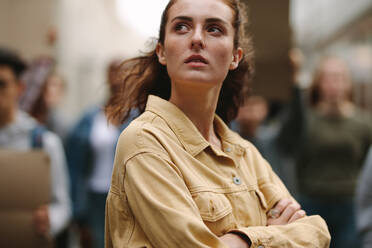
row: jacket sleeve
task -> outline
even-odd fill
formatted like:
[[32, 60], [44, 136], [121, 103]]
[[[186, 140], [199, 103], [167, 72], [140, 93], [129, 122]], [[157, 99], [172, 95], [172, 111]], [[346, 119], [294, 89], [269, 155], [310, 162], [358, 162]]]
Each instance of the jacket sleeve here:
[[301, 247], [305, 248], [312, 247], [319, 247], [323, 248], [329, 247], [330, 241], [330, 236], [324, 221], [320, 216], [308, 216], [286, 225], [258, 226], [243, 228], [238, 230], [234, 230], [234, 232], [239, 232], [248, 236], [252, 243], [250, 248], [267, 247], [273, 248], [280, 247], [294, 247], [298, 248]]
[[201, 218], [199, 211], [178, 169], [164, 156], [152, 153], [142, 153], [132, 158], [127, 162], [124, 180], [124, 188], [131, 211], [153, 246], [158, 248], [179, 247], [213, 247], [218, 248], [226, 247], [218, 238], [215, 234], [210, 231]]
[[93, 115], [88, 114], [81, 119], [73, 128], [70, 132], [66, 140], [66, 153], [70, 182], [71, 180], [71, 197], [73, 205], [73, 216], [76, 221], [80, 223], [87, 221], [87, 206], [88, 188], [87, 179], [90, 172], [92, 161], [92, 157], [90, 143], [89, 139], [91, 130]]
[[[301, 247], [306, 248], [311, 247], [324, 248], [329, 247], [331, 237], [326, 223], [318, 214], [313, 216], [307, 216], [297, 220], [289, 224], [283, 225], [259, 226], [254, 226], [233, 230], [233, 232], [238, 232], [247, 235], [252, 243], [251, 248], [258, 247], [294, 247], [298, 248]], [[267, 172], [267, 174], [263, 174], [263, 176], [258, 180], [264, 183], [261, 184], [269, 185], [274, 188], [277, 195], [281, 195], [281, 198], [287, 197], [291, 198], [295, 201], [277, 175], [272, 170], [268, 163], [265, 161]]]

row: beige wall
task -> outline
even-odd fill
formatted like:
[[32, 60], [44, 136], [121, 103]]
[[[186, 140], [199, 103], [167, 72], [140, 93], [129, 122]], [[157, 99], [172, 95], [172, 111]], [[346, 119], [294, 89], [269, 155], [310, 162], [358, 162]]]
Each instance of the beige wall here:
[[249, 31], [253, 38], [253, 42], [255, 51], [255, 60], [256, 70], [252, 85], [252, 94], [261, 95], [270, 100], [274, 101], [283, 102], [287, 101], [290, 96], [291, 82], [291, 70], [288, 58], [288, 53], [291, 46], [291, 32], [289, 24], [289, 0], [274, 1], [270, 2], [259, 0], [247, 0], [248, 6], [248, 13], [250, 26]]
[[105, 80], [105, 70], [108, 62], [114, 58], [124, 58], [137, 55], [139, 50], [144, 48], [145, 39], [139, 36], [136, 31], [120, 23], [116, 14], [114, 0], [95, 1], [89, 0], [59, 0], [57, 8], [58, 10], [58, 20], [59, 38], [56, 49], [59, 62], [59, 67], [62, 73], [66, 77], [68, 84], [68, 93], [63, 110], [70, 115], [72, 119], [76, 119], [82, 111], [86, 110], [90, 106], [101, 103], [105, 98], [106, 93]]
[[52, 48], [48, 46], [46, 37], [48, 28], [54, 24], [54, 11], [55, 1], [51, 0], [0, 0], [0, 45], [3, 46], [9, 47], [18, 51], [27, 59], [29, 59], [40, 54], [50, 54], [53, 52]]

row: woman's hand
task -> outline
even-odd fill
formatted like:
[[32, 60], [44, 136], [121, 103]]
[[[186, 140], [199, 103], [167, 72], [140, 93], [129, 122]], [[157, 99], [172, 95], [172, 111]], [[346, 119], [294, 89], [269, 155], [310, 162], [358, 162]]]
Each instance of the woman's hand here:
[[33, 220], [35, 228], [37, 233], [43, 236], [46, 236], [49, 231], [50, 225], [49, 219], [48, 208], [45, 204], [34, 211], [33, 216]]
[[304, 56], [301, 50], [297, 48], [291, 48], [289, 52], [289, 59], [292, 70], [292, 80], [294, 84], [294, 85], [298, 85], [299, 81], [299, 77], [301, 68], [303, 64], [304, 58]]
[[306, 211], [302, 210], [300, 205], [296, 202], [291, 199], [287, 198], [279, 201], [268, 213], [267, 225], [283, 225], [291, 223], [305, 216], [306, 216]]
[[250, 247], [250, 243], [248, 243], [241, 237], [237, 234], [232, 233], [228, 233], [218, 238], [224, 243], [224, 244], [230, 248], [248, 248]]

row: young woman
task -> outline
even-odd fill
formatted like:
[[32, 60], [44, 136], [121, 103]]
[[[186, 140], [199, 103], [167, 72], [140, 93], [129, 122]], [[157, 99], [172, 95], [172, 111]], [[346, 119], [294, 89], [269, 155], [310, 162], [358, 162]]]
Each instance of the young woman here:
[[26, 112], [27, 112], [41, 124], [64, 140], [68, 129], [68, 124], [63, 116], [57, 108], [63, 98], [65, 91], [65, 82], [61, 75], [56, 72], [55, 62], [51, 57], [42, 56], [34, 59], [23, 77], [23, 81], [25, 82], [26, 88], [25, 94], [21, 97], [20, 104], [21, 108]]
[[109, 103], [106, 110], [111, 120], [125, 119], [132, 108], [139, 108], [143, 113], [125, 129], [118, 141], [111, 186], [106, 205], [106, 247], [328, 247], [330, 239], [326, 224], [319, 216], [306, 216], [267, 163], [253, 146], [228, 128], [225, 123], [235, 118], [238, 108], [245, 93], [246, 83], [252, 72], [250, 41], [244, 37], [244, 13], [237, 0], [171, 0], [164, 11], [161, 22], [159, 38], [156, 48], [147, 55], [130, 60], [123, 64], [122, 89]]

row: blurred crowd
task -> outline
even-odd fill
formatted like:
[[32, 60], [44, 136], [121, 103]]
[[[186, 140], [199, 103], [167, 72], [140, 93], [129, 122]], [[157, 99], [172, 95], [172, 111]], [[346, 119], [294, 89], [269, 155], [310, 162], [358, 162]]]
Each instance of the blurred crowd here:
[[[230, 123], [231, 128], [255, 145], [308, 214], [319, 214], [326, 220], [332, 237], [331, 247], [372, 247], [372, 194], [370, 190], [372, 186], [372, 120], [370, 114], [359, 107], [353, 102], [353, 80], [347, 63], [340, 58], [333, 56], [325, 56], [319, 63], [310, 86], [303, 90], [299, 85], [298, 73], [304, 60], [298, 50], [292, 50], [289, 57], [294, 69], [291, 100], [278, 110], [265, 97], [253, 94], [246, 97], [244, 104], [240, 109], [237, 119]], [[0, 48], [0, 149], [7, 148], [22, 150], [41, 148], [51, 157], [51, 204], [36, 208], [33, 217], [35, 231], [41, 235], [48, 235], [53, 238], [55, 247], [104, 247], [104, 222], [106, 197], [109, 190], [116, 143], [121, 132], [137, 114], [131, 112], [131, 118], [123, 125], [116, 125], [108, 122], [103, 110], [104, 102], [91, 107], [72, 125], [66, 122], [66, 117], [60, 112], [58, 107], [63, 99], [67, 85], [63, 76], [57, 70], [57, 63], [53, 57], [41, 56], [26, 63], [19, 54], [5, 48]], [[110, 93], [116, 91], [118, 82], [115, 77], [120, 61], [114, 60], [107, 66], [106, 81]]]
[[311, 85], [306, 89], [302, 89], [299, 85], [298, 73], [304, 56], [294, 48], [289, 55], [294, 71], [292, 86], [292, 100], [273, 116], [269, 115], [270, 105], [262, 96], [248, 96], [235, 122], [232, 123], [232, 128], [239, 132], [242, 136], [255, 144], [300, 203], [303, 209], [310, 215], [317, 214], [321, 215], [326, 221], [332, 237], [331, 247], [371, 247], [372, 213], [370, 182], [372, 178], [371, 170], [372, 142], [372, 121], [370, 113], [353, 104], [353, 88], [351, 75], [347, 63], [339, 57], [333, 56], [324, 56], [316, 68]]

